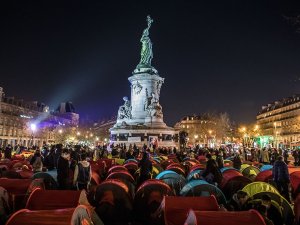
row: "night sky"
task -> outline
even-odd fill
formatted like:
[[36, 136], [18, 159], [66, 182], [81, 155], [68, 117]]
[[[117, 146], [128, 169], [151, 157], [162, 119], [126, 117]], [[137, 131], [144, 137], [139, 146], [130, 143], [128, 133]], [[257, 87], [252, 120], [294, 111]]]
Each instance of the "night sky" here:
[[232, 120], [238, 122], [255, 122], [255, 117], [261, 106], [270, 102], [299, 93], [300, 81], [300, 33], [296, 33], [296, 27], [284, 17], [300, 14], [299, 5], [292, 1], [261, 0], [211, 1], [165, 1], [81, 1], [19, 1], [1, 1], [0, 6], [0, 84], [4, 89], [7, 96], [13, 96], [27, 100], [35, 100], [43, 102], [54, 108], [62, 101], [71, 100], [81, 117], [93, 119], [108, 118], [117, 114], [118, 107], [123, 103], [122, 96], [130, 96], [130, 86], [128, 78], [139, 62], [141, 45], [139, 41], [143, 30], [147, 26], [146, 17], [149, 13], [154, 20], [150, 32], [154, 56], [152, 64], [166, 80], [162, 87], [160, 102], [163, 107], [164, 117], [168, 125], [172, 125], [185, 115], [206, 112], [228, 112]]

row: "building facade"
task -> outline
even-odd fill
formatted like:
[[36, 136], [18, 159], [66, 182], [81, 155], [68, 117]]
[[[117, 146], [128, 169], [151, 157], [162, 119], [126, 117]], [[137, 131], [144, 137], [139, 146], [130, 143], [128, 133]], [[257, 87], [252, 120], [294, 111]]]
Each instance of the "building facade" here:
[[33, 145], [40, 146], [46, 143], [54, 142], [55, 134], [55, 129], [60, 126], [78, 126], [79, 115], [73, 112], [69, 113], [67, 112], [61, 113], [58, 111], [54, 112], [50, 112], [49, 107], [45, 104], [34, 101], [35, 102], [28, 102], [12, 97], [5, 97], [4, 92], [2, 87], [0, 87], [0, 148], [9, 144], [13, 146], [20, 145], [28, 147]]
[[214, 114], [208, 113], [204, 113], [200, 115], [191, 115], [183, 117], [175, 126], [175, 129], [179, 131], [180, 137], [181, 146], [184, 147], [183, 145], [199, 145], [203, 147], [206, 146], [211, 147], [215, 147], [219, 146], [223, 144], [231, 144], [234, 140], [234, 130], [231, 122], [227, 113]]
[[[216, 121], [211, 117], [207, 115], [193, 115], [191, 116], [186, 116], [182, 118], [180, 122], [176, 123], [175, 128], [177, 130], [181, 133], [183, 132], [186, 133], [186, 144], [189, 145], [195, 145], [200, 144], [198, 145], [204, 146], [206, 145], [212, 148], [215, 142], [216, 134]], [[183, 144], [182, 142], [181, 145]]]
[[261, 135], [269, 138], [271, 144], [275, 147], [293, 147], [300, 146], [300, 95], [298, 94], [275, 102], [264, 106], [263, 105], [261, 110], [258, 114], [256, 118], [260, 131]]

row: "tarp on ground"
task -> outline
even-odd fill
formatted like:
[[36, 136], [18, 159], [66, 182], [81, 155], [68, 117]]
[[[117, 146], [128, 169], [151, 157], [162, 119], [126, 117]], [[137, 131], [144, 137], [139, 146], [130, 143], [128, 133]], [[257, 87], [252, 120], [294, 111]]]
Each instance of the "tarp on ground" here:
[[226, 199], [223, 193], [219, 188], [214, 185], [210, 184], [203, 180], [193, 180], [186, 184], [182, 189], [180, 193], [181, 196], [207, 196], [214, 195], [216, 198], [219, 204], [221, 204], [225, 205], [226, 203]]
[[[250, 210], [248, 211], [242, 211], [238, 212], [230, 211], [232, 212], [223, 211], [219, 211], [215, 212], [211, 211], [197, 211], [191, 212], [188, 214], [194, 213], [193, 217], [189, 215], [186, 217], [189, 218], [189, 224], [206, 225], [239, 225], [243, 224], [248, 225], [266, 225], [262, 216], [255, 210]], [[193, 218], [196, 218], [196, 221], [192, 221]], [[176, 225], [178, 224], [173, 224]]]
[[186, 182], [185, 178], [181, 175], [176, 173], [176, 172], [169, 170], [167, 170], [162, 172], [155, 178], [163, 181], [170, 186], [170, 187], [174, 192], [174, 194], [179, 195], [180, 193], [180, 191], [185, 184]]
[[167, 196], [165, 197], [164, 206], [164, 212], [165, 224], [169, 225], [178, 224], [184, 224], [185, 219], [187, 214], [190, 209], [202, 211], [217, 211], [219, 210], [219, 206], [216, 199], [212, 194], [211, 196], [205, 197], [177, 197]]
[[272, 192], [277, 194], [280, 195], [277, 189], [273, 186], [267, 183], [263, 182], [253, 182], [244, 187], [242, 190], [248, 193], [249, 196], [251, 197], [258, 193], [263, 192]]

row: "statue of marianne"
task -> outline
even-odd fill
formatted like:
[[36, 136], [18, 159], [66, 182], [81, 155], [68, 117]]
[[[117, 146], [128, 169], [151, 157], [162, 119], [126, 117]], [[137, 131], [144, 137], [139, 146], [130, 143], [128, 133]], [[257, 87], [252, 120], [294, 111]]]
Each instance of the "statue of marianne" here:
[[147, 19], [148, 25], [146, 29], [144, 29], [143, 34], [140, 40], [140, 41], [142, 44], [141, 55], [140, 64], [151, 66], [151, 61], [153, 57], [152, 44], [152, 43], [149, 37], [149, 30], [153, 21], [149, 15], [148, 14]]

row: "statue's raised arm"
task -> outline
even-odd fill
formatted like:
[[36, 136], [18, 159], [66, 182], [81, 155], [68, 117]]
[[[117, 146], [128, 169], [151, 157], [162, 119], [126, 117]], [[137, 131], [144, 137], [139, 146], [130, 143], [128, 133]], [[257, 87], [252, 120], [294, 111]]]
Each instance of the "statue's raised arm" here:
[[140, 40], [142, 44], [141, 55], [141, 59], [139, 64], [150, 66], [151, 66], [151, 61], [153, 57], [152, 47], [152, 43], [149, 37], [149, 30], [153, 21], [149, 15], [147, 17], [147, 21], [148, 25], [146, 29], [144, 29], [143, 34]]

